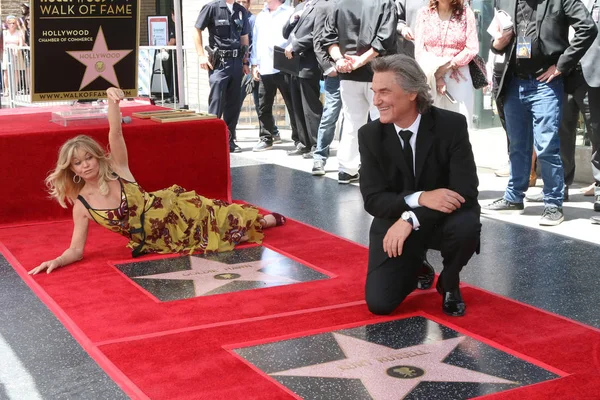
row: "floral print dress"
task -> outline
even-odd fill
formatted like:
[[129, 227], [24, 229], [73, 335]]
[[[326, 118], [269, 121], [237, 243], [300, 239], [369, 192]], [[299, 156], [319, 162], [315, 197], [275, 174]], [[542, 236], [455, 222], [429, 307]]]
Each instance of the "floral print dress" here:
[[262, 216], [255, 207], [248, 205], [230, 204], [220, 200], [211, 200], [176, 185], [154, 192], [146, 192], [138, 184], [118, 177], [121, 187], [121, 205], [115, 209], [92, 209], [82, 196], [77, 197], [85, 205], [94, 221], [112, 231], [131, 239], [127, 246], [132, 249], [133, 256], [149, 253], [192, 253], [197, 251], [208, 252], [219, 252], [232, 250], [244, 236], [248, 236], [248, 242], [260, 243], [263, 238], [262, 227], [258, 221]]

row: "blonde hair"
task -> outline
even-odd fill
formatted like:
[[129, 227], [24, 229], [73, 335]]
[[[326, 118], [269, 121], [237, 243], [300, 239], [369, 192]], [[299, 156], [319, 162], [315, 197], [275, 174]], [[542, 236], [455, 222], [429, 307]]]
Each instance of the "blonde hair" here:
[[82, 179], [77, 183], [74, 182], [75, 173], [71, 169], [71, 162], [76, 150], [82, 150], [87, 152], [95, 158], [99, 164], [99, 185], [101, 195], [108, 195], [109, 187], [107, 181], [117, 179], [110, 166], [110, 155], [106, 153], [100, 144], [88, 136], [84, 135], [80, 135], [69, 140], [62, 145], [59, 151], [58, 159], [54, 170], [50, 172], [45, 180], [46, 185], [51, 198], [56, 199], [63, 208], [67, 208], [67, 202], [73, 205], [85, 183]]

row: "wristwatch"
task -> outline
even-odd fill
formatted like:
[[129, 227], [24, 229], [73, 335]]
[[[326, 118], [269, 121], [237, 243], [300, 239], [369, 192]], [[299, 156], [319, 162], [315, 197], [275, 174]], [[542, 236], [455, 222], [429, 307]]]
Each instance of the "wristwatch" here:
[[414, 228], [414, 225], [412, 215], [410, 212], [406, 211], [401, 214], [401, 219], [407, 222]]

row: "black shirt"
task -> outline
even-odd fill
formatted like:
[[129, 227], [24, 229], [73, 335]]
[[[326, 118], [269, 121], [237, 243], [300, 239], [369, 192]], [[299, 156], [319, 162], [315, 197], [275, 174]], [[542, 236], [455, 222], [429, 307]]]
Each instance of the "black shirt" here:
[[248, 12], [244, 7], [235, 2], [233, 4], [233, 12], [230, 13], [225, 0], [214, 0], [203, 7], [200, 12], [196, 22], [195, 27], [201, 30], [208, 28], [209, 32], [209, 46], [212, 48], [217, 47], [221, 50], [239, 49], [241, 36], [249, 34], [250, 30], [248, 19]]
[[[516, 36], [517, 44], [512, 55], [512, 61], [516, 73], [536, 75], [546, 70], [548, 67], [556, 62], [548, 59], [544, 56], [540, 50], [538, 36], [536, 18], [537, 8], [539, 0], [518, 0], [516, 12]], [[519, 42], [524, 37], [530, 39], [531, 43], [531, 58], [517, 58], [516, 56], [520, 49]]]

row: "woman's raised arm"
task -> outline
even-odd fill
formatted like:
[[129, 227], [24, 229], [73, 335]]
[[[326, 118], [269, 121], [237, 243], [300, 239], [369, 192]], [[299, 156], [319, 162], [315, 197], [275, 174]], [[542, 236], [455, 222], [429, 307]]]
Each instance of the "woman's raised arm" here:
[[135, 181], [129, 169], [127, 148], [124, 139], [122, 129], [122, 120], [119, 103], [124, 97], [124, 92], [120, 89], [112, 87], [107, 90], [108, 111], [109, 131], [109, 142], [111, 157], [111, 166], [116, 173], [123, 178], [130, 181]]

